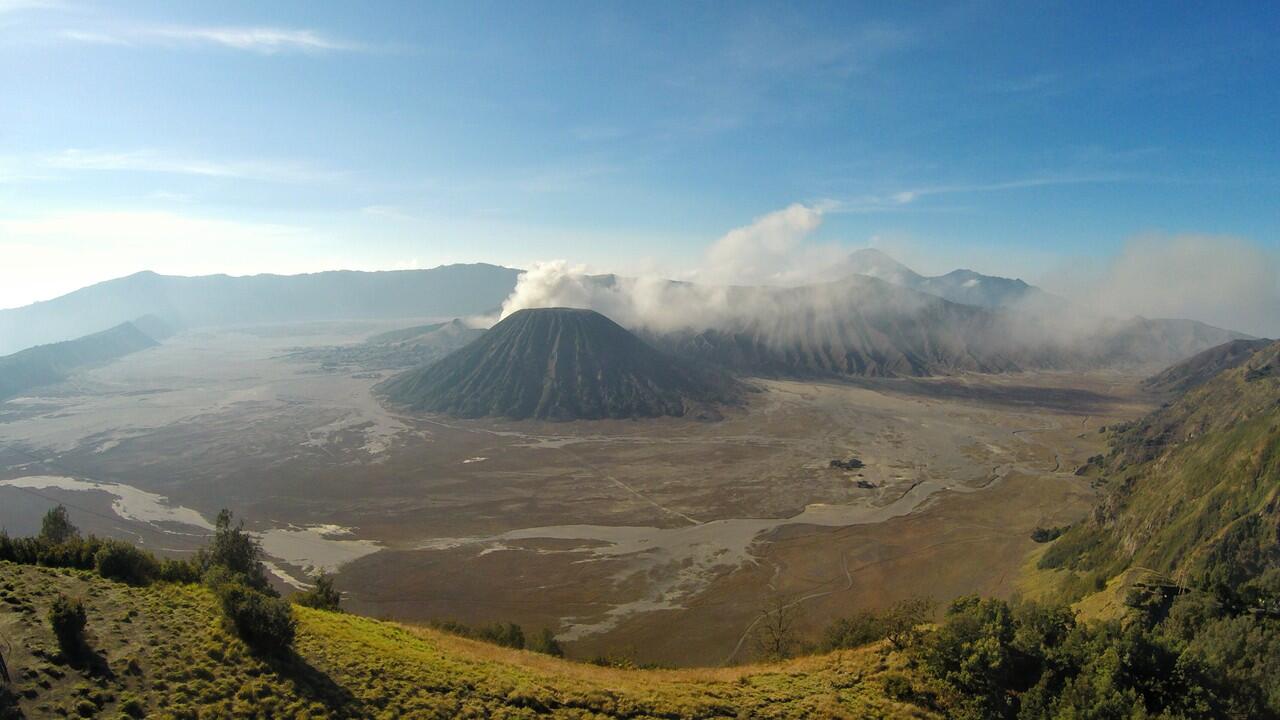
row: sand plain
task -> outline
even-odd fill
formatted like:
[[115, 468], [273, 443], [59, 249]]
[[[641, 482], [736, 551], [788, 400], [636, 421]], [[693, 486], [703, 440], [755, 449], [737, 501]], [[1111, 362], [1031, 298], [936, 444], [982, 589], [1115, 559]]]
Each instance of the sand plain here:
[[[1047, 373], [847, 382], [752, 379], [759, 390], [717, 422], [672, 418], [639, 421], [517, 422], [408, 416], [381, 406], [370, 389], [391, 370], [310, 361], [298, 348], [350, 345], [396, 324], [343, 323], [185, 333], [162, 345], [0, 406], [0, 525], [30, 533], [42, 507], [57, 500], [73, 504], [73, 519], [94, 532], [125, 536], [164, 551], [189, 551], [220, 508], [229, 507], [261, 537], [284, 586], [298, 586], [316, 566], [335, 569], [351, 610], [409, 620], [513, 621], [555, 630], [575, 656], [608, 654], [673, 665], [716, 664], [750, 659], [749, 631], [770, 592], [799, 601], [810, 634], [838, 615], [919, 594], [945, 600], [966, 592], [1010, 594], [1035, 526], [1068, 523], [1086, 513], [1095, 491], [1072, 471], [1104, 446], [1099, 427], [1143, 413], [1151, 402], [1136, 392], [1136, 376], [1117, 373]], [[176, 509], [166, 520], [121, 507], [122, 495]], [[830, 461], [856, 456], [867, 465], [855, 472], [830, 467]], [[71, 478], [89, 486], [31, 482], [32, 477]]]

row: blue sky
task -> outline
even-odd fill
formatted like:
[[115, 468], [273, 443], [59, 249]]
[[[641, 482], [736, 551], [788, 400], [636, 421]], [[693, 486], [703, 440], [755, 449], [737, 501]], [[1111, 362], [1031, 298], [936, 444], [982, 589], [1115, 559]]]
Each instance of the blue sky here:
[[1280, 238], [1280, 7], [1273, 3], [1145, 4], [1061, 2], [757, 4], [741, 3], [94, 3], [0, 0], [0, 254], [0, 307], [19, 305], [143, 268], [186, 274], [310, 271], [338, 267], [384, 269], [477, 260], [516, 265], [560, 257], [606, 271], [681, 273], [725, 233], [797, 202], [820, 210], [821, 222], [801, 242], [888, 249], [927, 272], [960, 266], [1032, 279], [1119, 256], [1135, 237], [1232, 236], [1272, 254]]

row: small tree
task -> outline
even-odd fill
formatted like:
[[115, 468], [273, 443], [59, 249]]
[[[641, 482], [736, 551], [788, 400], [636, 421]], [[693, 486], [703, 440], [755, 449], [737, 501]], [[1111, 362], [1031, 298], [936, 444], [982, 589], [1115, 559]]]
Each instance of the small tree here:
[[917, 634], [917, 627], [929, 621], [933, 614], [936, 606], [931, 598], [916, 597], [898, 602], [882, 615], [881, 619], [883, 634], [896, 649], [902, 650], [913, 642]]
[[78, 536], [79, 532], [75, 525], [71, 523], [67, 509], [64, 505], [60, 504], [47, 512], [43, 518], [39, 539], [49, 544], [60, 544]]
[[543, 628], [539, 634], [535, 636], [528, 646], [529, 650], [546, 654], [556, 657], [563, 657], [564, 653], [563, 649], [556, 638], [553, 632], [548, 628]]
[[296, 632], [296, 624], [290, 604], [281, 598], [270, 596], [246, 586], [235, 580], [218, 579], [214, 588], [222, 609], [225, 620], [241, 639], [255, 651], [278, 657], [285, 657], [290, 653]]
[[110, 540], [105, 542], [95, 555], [95, 565], [98, 572], [102, 577], [134, 585], [146, 585], [153, 581], [160, 573], [160, 564], [153, 555], [124, 541]]
[[826, 651], [861, 647], [885, 638], [886, 627], [880, 616], [870, 611], [860, 611], [848, 617], [837, 619], [825, 629], [821, 647]]
[[341, 594], [334, 586], [332, 577], [326, 571], [322, 570], [315, 578], [314, 587], [308, 590], [295, 594], [293, 598], [295, 603], [307, 607], [334, 612], [340, 612]]
[[78, 655], [84, 644], [84, 629], [87, 623], [87, 616], [82, 602], [78, 599], [70, 598], [64, 594], [59, 594], [51, 605], [48, 615], [48, 621], [57, 639], [62, 652], [68, 656]]
[[509, 648], [524, 649], [526, 644], [526, 639], [522, 628], [517, 624], [510, 622], [505, 623], [498, 622], [478, 628], [474, 636], [479, 639]]
[[204, 574], [215, 568], [222, 568], [232, 575], [237, 576], [243, 584], [260, 592], [276, 595], [269, 582], [265, 568], [261, 561], [262, 552], [258, 542], [244, 529], [243, 520], [233, 525], [232, 512], [224, 508], [218, 515], [215, 525], [215, 535], [209, 546], [198, 553], [195, 559]]
[[757, 648], [761, 655], [767, 659], [776, 661], [791, 657], [799, 644], [798, 626], [801, 615], [800, 603], [776, 591], [766, 599], [755, 629], [755, 640]]

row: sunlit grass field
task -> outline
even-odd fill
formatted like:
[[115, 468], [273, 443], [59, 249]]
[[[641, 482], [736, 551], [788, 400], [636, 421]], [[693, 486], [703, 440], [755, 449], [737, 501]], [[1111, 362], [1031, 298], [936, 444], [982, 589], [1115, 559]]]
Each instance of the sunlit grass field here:
[[[159, 583], [146, 587], [132, 587], [103, 579], [91, 573], [0, 563], [0, 629], [9, 645], [4, 657], [14, 681], [12, 688], [26, 717], [281, 718], [796, 718], [931, 717], [925, 709], [892, 700], [884, 687], [909, 674], [904, 658], [880, 645], [777, 664], [701, 670], [636, 670], [601, 667], [480, 643], [429, 629], [297, 607], [298, 629], [295, 655], [282, 661], [259, 658], [224, 628], [213, 596], [202, 586]], [[88, 612], [87, 636], [91, 655], [74, 661], [63, 657], [45, 617], [49, 605], [59, 592], [82, 598]]]

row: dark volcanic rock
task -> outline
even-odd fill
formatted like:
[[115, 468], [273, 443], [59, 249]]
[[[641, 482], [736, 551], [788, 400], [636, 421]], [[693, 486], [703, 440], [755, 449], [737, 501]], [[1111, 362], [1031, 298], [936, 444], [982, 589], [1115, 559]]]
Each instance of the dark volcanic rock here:
[[474, 342], [433, 365], [398, 376], [378, 387], [390, 403], [414, 410], [445, 413], [463, 417], [493, 416], [565, 420], [582, 419], [682, 416], [702, 407], [737, 400], [742, 386], [728, 377], [664, 355], [603, 315], [589, 310], [553, 308], [522, 310], [504, 319]]

